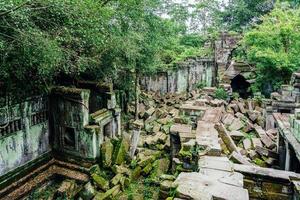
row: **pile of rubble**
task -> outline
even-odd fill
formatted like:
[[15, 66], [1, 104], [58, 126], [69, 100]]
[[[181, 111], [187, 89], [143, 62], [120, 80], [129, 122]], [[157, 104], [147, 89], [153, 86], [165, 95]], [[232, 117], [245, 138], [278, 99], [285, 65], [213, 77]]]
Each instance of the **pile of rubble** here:
[[[140, 124], [141, 130], [138, 146], [140, 148], [148, 148], [154, 150], [164, 150], [169, 151], [170, 147], [170, 139], [169, 135], [170, 131], [170, 127], [175, 123], [179, 123], [190, 124], [190, 119], [179, 113], [179, 109], [182, 103], [188, 99], [193, 99], [197, 98], [197, 92], [193, 92], [188, 95], [182, 94], [173, 94], [161, 95], [157, 93], [142, 93], [140, 97], [140, 102], [138, 108], [139, 113], [138, 116], [139, 117], [138, 121], [130, 120], [129, 124], [132, 125], [136, 123]], [[134, 105], [131, 105], [129, 110], [134, 115]]]
[[[264, 111], [259, 101], [251, 100], [241, 100], [233, 100], [230, 104], [226, 105], [224, 113], [221, 120], [222, 124], [217, 128], [219, 132], [224, 133], [223, 141], [228, 141], [233, 147], [228, 147], [228, 145], [224, 145], [222, 146], [224, 153], [229, 154], [231, 153], [230, 157], [237, 162], [242, 164], [246, 164], [253, 163], [262, 167], [273, 166], [278, 158], [276, 146], [277, 140], [277, 129], [272, 129], [265, 131], [264, 128], [265, 124]], [[239, 153], [240, 155], [236, 154]]]
[[[55, 194], [55, 198], [61, 197], [71, 199], [77, 198], [86, 200], [123, 199], [129, 199], [128, 194], [125, 192], [131, 183], [137, 182], [139, 178], [143, 176], [149, 178], [154, 183], [158, 183], [167, 179], [171, 179], [166, 174], [169, 168], [169, 160], [162, 151], [158, 151], [142, 148], [139, 149], [135, 159], [131, 159], [129, 155], [130, 141], [129, 136], [124, 133], [122, 139], [107, 139], [101, 146], [101, 160], [90, 168], [90, 181], [85, 184], [86, 185], [81, 186], [75, 183], [75, 181], [67, 180], [63, 181]], [[134, 199], [144, 199], [142, 194], [138, 194], [139, 197]], [[170, 177], [174, 180], [175, 178]]]

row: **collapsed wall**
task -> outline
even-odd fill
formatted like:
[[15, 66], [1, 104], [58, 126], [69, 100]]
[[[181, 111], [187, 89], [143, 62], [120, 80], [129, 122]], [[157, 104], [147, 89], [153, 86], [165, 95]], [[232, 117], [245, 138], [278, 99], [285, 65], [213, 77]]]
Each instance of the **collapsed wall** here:
[[191, 91], [196, 88], [196, 83], [201, 83], [207, 86], [212, 86], [216, 78], [215, 74], [216, 70], [214, 65], [214, 61], [211, 59], [200, 58], [198, 57], [196, 58], [190, 58], [182, 62], [177, 64], [176, 70], [170, 70], [162, 72], [158, 72], [158, 73], [151, 76], [146, 76], [141, 79], [140, 83], [143, 90], [148, 91], [159, 92], [163, 94], [168, 93], [179, 93], [184, 92]]

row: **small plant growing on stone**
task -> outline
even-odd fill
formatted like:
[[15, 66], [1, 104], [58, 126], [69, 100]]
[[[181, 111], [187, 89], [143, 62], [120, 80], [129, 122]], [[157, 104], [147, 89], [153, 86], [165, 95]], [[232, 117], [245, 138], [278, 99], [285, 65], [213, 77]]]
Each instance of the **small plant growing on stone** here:
[[228, 96], [227, 92], [222, 88], [217, 88], [214, 94], [214, 97], [218, 99], [227, 100]]
[[199, 89], [204, 89], [202, 88], [206, 87], [206, 83], [202, 81], [198, 81], [198, 83], [196, 83], [196, 88]]
[[239, 93], [235, 92], [233, 92], [232, 97], [234, 100], [238, 100], [240, 97]]

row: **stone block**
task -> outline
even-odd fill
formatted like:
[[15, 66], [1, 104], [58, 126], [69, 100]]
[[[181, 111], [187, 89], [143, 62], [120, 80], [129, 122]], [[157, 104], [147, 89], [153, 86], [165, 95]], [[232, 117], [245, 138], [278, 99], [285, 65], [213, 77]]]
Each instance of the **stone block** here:
[[256, 146], [263, 147], [263, 145], [260, 139], [258, 138], [251, 138], [252, 144], [254, 148], [258, 147]]
[[247, 138], [243, 140], [243, 145], [245, 150], [250, 150], [252, 147], [251, 140], [248, 138]]
[[242, 121], [236, 118], [235, 118], [232, 123], [229, 127], [228, 129], [231, 131], [241, 130], [239, 129], [243, 128], [244, 125]]
[[239, 141], [245, 137], [244, 134], [240, 131], [232, 131], [229, 133], [232, 139], [236, 141]]

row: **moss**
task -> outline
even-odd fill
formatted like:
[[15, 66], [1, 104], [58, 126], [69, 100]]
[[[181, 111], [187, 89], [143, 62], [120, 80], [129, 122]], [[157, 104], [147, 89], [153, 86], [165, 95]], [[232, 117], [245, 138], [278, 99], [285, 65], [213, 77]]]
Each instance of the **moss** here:
[[100, 189], [105, 191], [109, 189], [109, 181], [108, 181], [104, 178], [97, 174], [92, 174], [92, 178], [95, 183]]
[[186, 159], [192, 160], [193, 154], [192, 156], [192, 152], [188, 150], [184, 150], [182, 147], [181, 150], [179, 152], [179, 156]]
[[261, 167], [267, 167], [266, 163], [262, 160], [258, 158], [254, 159], [253, 162], [257, 165]]
[[113, 195], [111, 196], [115, 196], [119, 193], [120, 189], [120, 185], [117, 185], [112, 188], [108, 190], [104, 193], [99, 193], [95, 196], [94, 200], [102, 200], [109, 199], [110, 196]]
[[98, 164], [94, 165], [89, 169], [89, 171], [91, 175], [94, 174], [100, 174], [101, 172], [100, 168]]
[[129, 141], [126, 140], [126, 138], [124, 138], [116, 145], [115, 145], [114, 162], [114, 163], [119, 165], [123, 164], [126, 160], [128, 158], [127, 153], [129, 149]]
[[163, 159], [156, 160], [153, 164], [153, 170], [150, 177], [151, 179], [157, 181], [162, 174], [166, 174], [168, 171], [170, 163], [169, 159], [165, 158], [161, 158]]
[[149, 156], [142, 158], [138, 163], [138, 164], [140, 167], [144, 167], [148, 165], [148, 164], [153, 162], [156, 158], [153, 156]]
[[111, 180], [112, 181], [110, 181], [113, 186], [117, 185], [120, 181], [123, 176], [122, 174], [118, 174], [114, 176]]
[[143, 170], [143, 174], [146, 175], [147, 175], [151, 172], [152, 168], [152, 163], [149, 163]]
[[101, 153], [102, 163], [104, 167], [110, 167], [112, 164], [113, 146], [114, 147], [110, 140], [105, 141], [102, 145], [101, 149]]
[[130, 178], [131, 181], [135, 180], [139, 178], [142, 171], [142, 168], [139, 166], [135, 168], [132, 172]]

